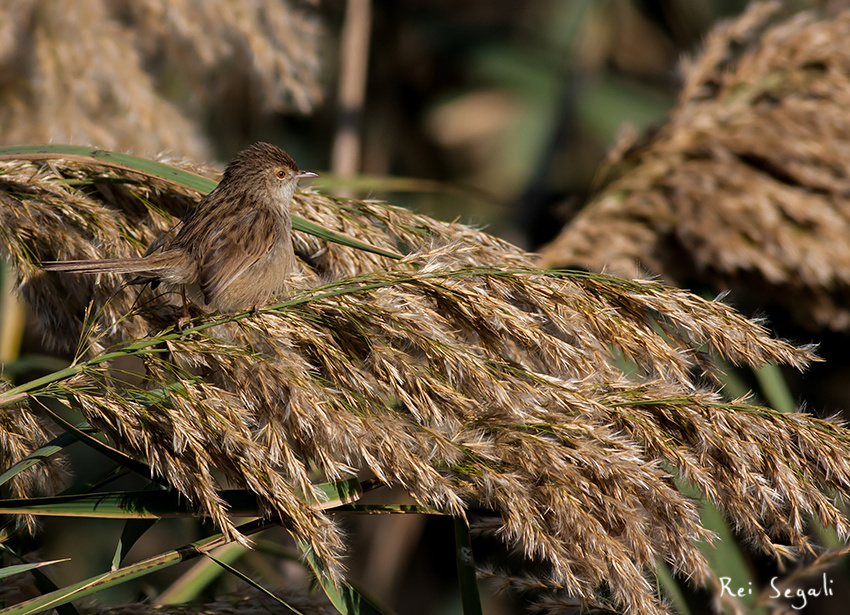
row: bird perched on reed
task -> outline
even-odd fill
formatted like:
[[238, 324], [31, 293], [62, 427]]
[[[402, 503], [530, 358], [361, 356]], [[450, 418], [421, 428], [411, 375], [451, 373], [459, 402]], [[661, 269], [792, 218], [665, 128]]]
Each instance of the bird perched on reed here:
[[289, 205], [300, 179], [318, 176], [314, 172], [300, 170], [294, 160], [281, 149], [268, 143], [258, 143], [237, 154], [229, 163], [218, 186], [189, 211], [176, 231], [163, 234], [155, 240], [142, 257], [89, 260], [50, 261], [41, 263], [43, 270], [89, 274], [104, 273], [136, 273], [141, 281], [179, 291], [184, 299], [184, 316], [188, 316], [186, 299], [204, 311], [234, 312], [258, 307], [285, 288], [295, 261], [291, 235], [292, 228]]

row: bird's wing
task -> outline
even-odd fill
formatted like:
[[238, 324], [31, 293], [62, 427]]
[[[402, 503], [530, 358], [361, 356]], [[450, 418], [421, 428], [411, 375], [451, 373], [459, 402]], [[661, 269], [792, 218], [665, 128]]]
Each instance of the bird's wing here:
[[231, 215], [217, 218], [215, 227], [207, 232], [197, 246], [198, 250], [196, 254], [199, 266], [199, 283], [206, 302], [210, 303], [223, 293], [224, 289], [272, 249], [276, 242], [278, 230], [272, 214], [265, 209], [250, 208], [246, 209], [240, 208]]

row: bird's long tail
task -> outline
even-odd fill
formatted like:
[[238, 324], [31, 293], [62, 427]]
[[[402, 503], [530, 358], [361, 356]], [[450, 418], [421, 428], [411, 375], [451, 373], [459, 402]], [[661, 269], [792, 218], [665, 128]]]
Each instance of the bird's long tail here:
[[40, 263], [43, 270], [50, 271], [68, 272], [88, 274], [107, 273], [133, 273], [140, 274], [149, 273], [153, 274], [174, 268], [174, 255], [167, 252], [163, 252], [143, 257], [87, 260], [49, 261]]

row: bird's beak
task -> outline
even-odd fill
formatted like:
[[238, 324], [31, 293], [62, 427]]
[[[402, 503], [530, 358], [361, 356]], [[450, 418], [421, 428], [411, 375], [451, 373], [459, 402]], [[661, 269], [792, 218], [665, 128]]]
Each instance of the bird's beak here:
[[300, 180], [301, 179], [314, 178], [319, 176], [319, 174], [315, 172], [311, 171], [305, 171], [301, 170], [296, 174], [296, 178]]

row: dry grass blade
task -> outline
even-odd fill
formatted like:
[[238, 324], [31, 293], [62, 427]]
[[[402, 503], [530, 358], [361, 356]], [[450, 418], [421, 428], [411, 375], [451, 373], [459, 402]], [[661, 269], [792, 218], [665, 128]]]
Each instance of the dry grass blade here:
[[[322, 559], [333, 576], [341, 575], [342, 538], [326, 513], [308, 506], [298, 494], [311, 493], [311, 467], [332, 481], [367, 469], [383, 483], [403, 486], [419, 504], [462, 516], [473, 502], [498, 513], [498, 536], [530, 558], [562, 590], [590, 604], [603, 599], [629, 613], [666, 613], [649, 578], [658, 558], [695, 583], [705, 583], [709, 570], [695, 543], [711, 536], [700, 524], [696, 503], [674, 486], [670, 468], [707, 493], [758, 548], [780, 559], [812, 549], [803, 521], [811, 516], [847, 535], [850, 525], [831, 498], [850, 498], [849, 438], [844, 427], [803, 414], [782, 414], [742, 403], [727, 405], [703, 383], [710, 352], [747, 365], [771, 361], [801, 367], [814, 358], [811, 351], [776, 339], [723, 304], [655, 283], [579, 273], [541, 271], [520, 249], [466, 226], [440, 222], [380, 203], [335, 200], [305, 191], [294, 200], [295, 214], [378, 247], [403, 248], [409, 255], [398, 262], [296, 234], [301, 270], [288, 294], [257, 313], [197, 318], [180, 334], [169, 333], [179, 311], [171, 298], [129, 286], [117, 277], [86, 279], [40, 272], [36, 260], [134, 254], [193, 200], [188, 194], [76, 162], [0, 164], [0, 216], [2, 249], [21, 278], [22, 290], [49, 340], [70, 350], [86, 330], [74, 373], [45, 385], [42, 394], [75, 395], [89, 419], [127, 452], [140, 457], [237, 539], [218, 492], [227, 485], [254, 491], [269, 516], [283, 516], [292, 532]], [[99, 357], [106, 352], [137, 355], [144, 365], [136, 384]], [[628, 374], [616, 366], [623, 356], [635, 365]], [[146, 346], [127, 341], [148, 336]]]

